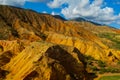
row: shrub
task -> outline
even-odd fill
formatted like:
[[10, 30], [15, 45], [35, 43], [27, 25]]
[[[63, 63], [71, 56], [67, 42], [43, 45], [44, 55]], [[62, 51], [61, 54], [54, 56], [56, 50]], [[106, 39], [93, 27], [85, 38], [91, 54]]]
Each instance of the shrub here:
[[101, 74], [108, 72], [113, 73], [119, 73], [119, 69], [111, 67], [107, 67], [109, 68], [101, 68], [99, 72]]
[[91, 69], [94, 71], [98, 71], [98, 68], [95, 66], [91, 66]]
[[120, 65], [120, 60], [116, 63]]
[[108, 71], [104, 68], [101, 68], [99, 72], [101, 74], [105, 73], [106, 72]]
[[106, 63], [100, 60], [98, 60], [98, 66], [103, 67], [107, 66], [106, 65]]

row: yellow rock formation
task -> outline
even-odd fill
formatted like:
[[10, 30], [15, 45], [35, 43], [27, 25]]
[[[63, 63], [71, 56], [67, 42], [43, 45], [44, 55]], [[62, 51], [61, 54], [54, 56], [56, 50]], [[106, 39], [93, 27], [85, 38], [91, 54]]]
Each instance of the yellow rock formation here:
[[77, 79], [82, 80], [86, 78], [86, 80], [87, 80], [88, 76], [87, 77], [87, 72], [85, 71], [84, 58], [80, 55], [82, 55], [76, 48], [67, 46], [61, 46], [49, 43], [43, 42], [33, 42], [15, 57], [12, 59], [11, 60], [8, 64], [3, 66], [2, 69], [3, 69], [10, 72], [6, 77], [6, 80], [32, 80], [30, 79], [37, 80], [72, 80]]
[[[94, 79], [90, 78], [86, 70], [86, 64], [84, 60], [84, 56], [87, 55], [92, 56], [93, 58], [107, 62], [115, 62], [120, 59], [120, 51], [118, 50], [112, 49], [107, 46], [100, 37], [96, 36], [96, 34], [105, 32], [120, 33], [120, 30], [115, 29], [104, 26], [100, 27], [95, 25], [88, 22], [82, 22], [64, 21], [56, 18], [48, 14], [39, 14], [33, 11], [7, 6], [2, 6], [1, 4], [0, 9], [0, 80], [4, 80], [2, 79], [9, 80], [92, 80]], [[114, 38], [119, 38], [119, 35], [116, 37]], [[105, 41], [110, 40], [106, 39], [105, 40]]]

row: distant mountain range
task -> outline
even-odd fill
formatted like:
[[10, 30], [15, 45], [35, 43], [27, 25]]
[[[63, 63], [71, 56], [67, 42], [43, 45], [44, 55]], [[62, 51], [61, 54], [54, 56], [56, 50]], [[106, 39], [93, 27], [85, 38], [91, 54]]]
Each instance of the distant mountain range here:
[[83, 22], [81, 21], [89, 22], [95, 25], [102, 26], [106, 25], [105, 24], [101, 24], [87, 19], [85, 18], [80, 17], [76, 18], [70, 20], [76, 21]]
[[54, 17], [61, 20], [66, 21], [67, 21], [67, 20], [59, 15], [53, 15], [53, 17]]

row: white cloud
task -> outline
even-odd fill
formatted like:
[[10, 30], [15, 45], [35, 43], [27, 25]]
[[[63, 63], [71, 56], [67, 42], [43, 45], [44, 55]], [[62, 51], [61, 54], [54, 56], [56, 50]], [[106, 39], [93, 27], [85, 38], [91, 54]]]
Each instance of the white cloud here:
[[50, 1], [47, 5], [51, 8], [57, 8], [61, 6], [62, 4], [66, 3], [67, 0], [53, 0], [55, 1]]
[[48, 6], [52, 8], [58, 8], [62, 6], [64, 4], [68, 4], [68, 7], [62, 7], [61, 13], [67, 18], [72, 18], [79, 17], [81, 16], [91, 20], [96, 21], [102, 23], [108, 24], [113, 22], [118, 21], [118, 20], [120, 17], [119, 15], [114, 15], [114, 9], [110, 7], [108, 7], [106, 6], [105, 8], [103, 0], [94, 0], [91, 4], [90, 0], [63, 0], [65, 1], [61, 0], [53, 0], [52, 2], [48, 3]]
[[48, 2], [50, 0], [0, 0], [0, 4], [5, 5], [9, 5], [13, 6], [22, 7], [26, 1], [31, 2]]
[[119, 16], [119, 19], [117, 19], [116, 23], [120, 25], [120, 12], [118, 16]]
[[25, 1], [23, 0], [0, 0], [0, 4], [5, 5], [18, 6], [20, 7], [21, 5], [22, 7]]
[[60, 14], [53, 11], [51, 14], [52, 15], [60, 15]]
[[45, 11], [41, 12], [44, 13], [48, 13]]
[[55, 12], [52, 12], [51, 15], [55, 15]]
[[35, 2], [49, 2], [49, 0], [26, 0], [24, 1]]

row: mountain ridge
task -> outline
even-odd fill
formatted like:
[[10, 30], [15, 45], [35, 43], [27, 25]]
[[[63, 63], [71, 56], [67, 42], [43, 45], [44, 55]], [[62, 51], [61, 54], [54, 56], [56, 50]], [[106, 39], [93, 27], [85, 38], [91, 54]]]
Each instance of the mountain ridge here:
[[[0, 52], [1, 50], [0, 56], [0, 78], [2, 75], [2, 79], [11, 80], [17, 80], [15, 79], [24, 80], [45, 80], [43, 79], [50, 80], [93, 80], [93, 77], [90, 76], [89, 71], [87, 71], [87, 66], [85, 60], [85, 56], [90, 56], [97, 60], [100, 60], [105, 62], [108, 64], [114, 63], [118, 61], [119, 61], [120, 57], [119, 58], [120, 52], [119, 50], [115, 50], [104, 43], [100, 36], [95, 35], [98, 34], [103, 33], [107, 30], [108, 32], [119, 33], [119, 30], [109, 28], [105, 26], [104, 28], [105, 30], [99, 26], [93, 24], [88, 22], [87, 22], [65, 21], [54, 17], [52, 15], [46, 14], [41, 14], [30, 10], [14, 8], [9, 6], [0, 6]], [[103, 31], [98, 31], [101, 29]], [[4, 74], [2, 73], [1, 72], [4, 72]]]
[[[82, 17], [76, 17], [78, 18], [74, 18], [70, 20], [81, 22], [83, 21], [84, 22], [88, 22], [98, 26], [107, 26], [109, 25], [107, 25], [93, 21]], [[110, 27], [111, 26], [109, 26], [109, 27]]]
[[[80, 23], [76, 25], [75, 24], [68, 21], [62, 21], [53, 17], [53, 16], [45, 14], [41, 14], [33, 12], [20, 9], [13, 9], [10, 7], [2, 7], [7, 9], [6, 10], [5, 12], [4, 9], [0, 8], [1, 11], [0, 14], [2, 17], [3, 23], [8, 23], [5, 25], [10, 26], [6, 28], [8, 32], [5, 32], [8, 34], [7, 39], [25, 39], [27, 40], [28, 38], [30, 41], [39, 40], [46, 40], [52, 42], [54, 42], [54, 41], [50, 41], [56, 39], [54, 37], [52, 40], [52, 37], [50, 39], [49, 35], [50, 37], [52, 32], [52, 34], [54, 33], [58, 35], [58, 36], [61, 36], [61, 34], [65, 34], [63, 36], [63, 40], [65, 40], [65, 36], [67, 37], [71, 37], [72, 40], [72, 37], [78, 38], [79, 41], [85, 43], [84, 45], [86, 45], [86, 41], [87, 41], [93, 44], [92, 46], [97, 45], [103, 48], [103, 49], [105, 48], [107, 49], [108, 47], [102, 43], [101, 39], [89, 31], [90, 26], [89, 25], [88, 23], [84, 24], [82, 24], [84, 26], [89, 26], [87, 30], [87, 27], [82, 27], [81, 24], [81, 23]], [[86, 50], [84, 51], [85, 50], [81, 51], [84, 53], [87, 52]], [[79, 48], [80, 46], [75, 45], [75, 47], [77, 47]], [[73, 46], [74, 44], [71, 45], [71, 42], [69, 45]], [[6, 14], [7, 12], [7, 15], [3, 15], [1, 14]], [[69, 39], [68, 38], [68, 43], [69, 43]], [[64, 43], [65, 46], [67, 42], [66, 43]], [[5, 20], [5, 21], [3, 20], [4, 18]], [[94, 30], [93, 27], [92, 30]], [[55, 40], [55, 44], [56, 42], [56, 40]], [[59, 37], [57, 38], [60, 39]], [[51, 35], [53, 36], [55, 35]], [[61, 43], [63, 44], [63, 42]], [[9, 16], [10, 15], [12, 16]], [[32, 17], [29, 17], [30, 16]]]

